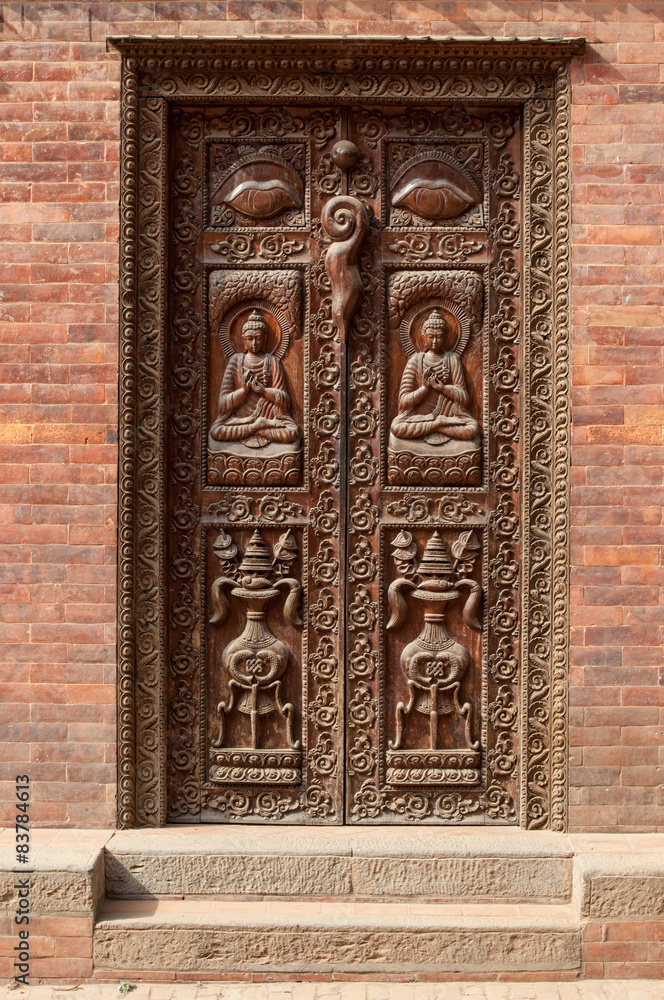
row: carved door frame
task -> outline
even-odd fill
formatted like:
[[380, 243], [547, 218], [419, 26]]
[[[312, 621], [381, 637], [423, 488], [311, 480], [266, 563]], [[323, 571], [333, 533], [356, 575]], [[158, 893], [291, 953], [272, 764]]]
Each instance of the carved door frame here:
[[166, 633], [165, 402], [165, 376], [168, 186], [166, 151], [169, 101], [281, 104], [295, 100], [314, 107], [363, 103], [449, 105], [464, 103], [523, 106], [523, 149], [524, 369], [522, 375], [524, 402], [522, 497], [523, 583], [519, 593], [522, 631], [520, 826], [565, 831], [567, 820], [567, 740], [569, 541], [569, 495], [570, 181], [569, 170], [570, 58], [583, 52], [583, 39], [499, 41], [271, 40], [265, 41], [110, 38], [108, 43], [122, 53], [122, 182], [121, 193], [119, 548], [118, 621], [118, 827], [161, 826], [166, 823]]

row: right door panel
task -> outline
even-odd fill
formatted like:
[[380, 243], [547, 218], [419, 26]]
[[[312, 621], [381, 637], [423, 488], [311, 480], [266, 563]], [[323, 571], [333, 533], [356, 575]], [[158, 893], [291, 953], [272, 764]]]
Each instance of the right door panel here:
[[[365, 294], [348, 345], [347, 734], [347, 821], [355, 823], [517, 823], [520, 652], [519, 619], [521, 412], [520, 396], [521, 252], [521, 128], [518, 108], [354, 109], [349, 117], [349, 136], [361, 153], [350, 179], [350, 191], [374, 210], [360, 263]], [[531, 433], [538, 433], [535, 413]]]

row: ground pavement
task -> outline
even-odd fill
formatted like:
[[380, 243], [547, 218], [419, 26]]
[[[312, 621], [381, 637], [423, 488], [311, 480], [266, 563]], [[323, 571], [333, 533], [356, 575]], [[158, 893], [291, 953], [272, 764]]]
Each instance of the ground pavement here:
[[117, 1000], [125, 994], [132, 1000], [664, 1000], [664, 983], [650, 980], [596, 980], [573, 983], [397, 983], [330, 983], [324, 982], [259, 984], [237, 983], [138, 984], [127, 992], [118, 990], [119, 984], [93, 984], [73, 987], [37, 986], [14, 988], [0, 987], [0, 1000], [69, 1000]]

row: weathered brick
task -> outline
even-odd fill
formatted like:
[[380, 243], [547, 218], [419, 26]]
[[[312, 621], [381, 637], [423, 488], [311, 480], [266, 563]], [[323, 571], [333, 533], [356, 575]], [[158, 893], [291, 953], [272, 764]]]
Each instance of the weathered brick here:
[[[664, 809], [651, 798], [660, 773], [652, 751], [661, 743], [662, 595], [664, 568], [662, 564], [664, 323], [662, 249], [664, 149], [661, 4], [643, 3], [524, 3], [428, 0], [202, 0], [83, 4], [47, 1], [23, 5], [23, 31], [18, 5], [7, 5], [6, 40], [0, 43], [0, 76], [10, 90], [0, 109], [0, 344], [10, 349], [0, 359], [0, 417], [15, 428], [13, 440], [2, 442], [0, 586], [3, 625], [11, 639], [0, 647], [17, 739], [33, 742], [34, 764], [59, 766], [52, 799], [42, 799], [40, 823], [112, 825], [114, 676], [114, 516], [117, 449], [117, 283], [119, 140], [119, 58], [105, 49], [106, 33], [219, 34], [220, 28], [244, 38], [259, 33], [473, 34], [540, 35], [584, 34], [593, 41], [573, 67], [573, 444], [572, 660], [574, 675], [572, 741], [576, 750], [571, 825], [596, 829], [664, 828]], [[631, 975], [647, 966], [640, 953], [607, 951], [594, 964]], [[78, 958], [75, 950], [54, 955], [62, 963]], [[611, 790], [605, 802], [598, 799], [606, 778]]]

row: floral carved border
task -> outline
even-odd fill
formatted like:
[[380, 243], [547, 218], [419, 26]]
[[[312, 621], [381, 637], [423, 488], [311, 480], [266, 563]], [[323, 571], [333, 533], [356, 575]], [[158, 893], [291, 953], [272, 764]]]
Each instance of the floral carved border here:
[[586, 41], [580, 38], [542, 39], [480, 39], [476, 41], [449, 39], [396, 42], [378, 38], [373, 40], [329, 39], [302, 40], [268, 39], [245, 41], [238, 39], [185, 40], [178, 38], [143, 39], [139, 37], [121, 36], [108, 38], [108, 44], [132, 60], [142, 96], [161, 96], [170, 99], [210, 98], [239, 101], [249, 98], [267, 101], [309, 99], [320, 101], [355, 103], [373, 98], [388, 103], [447, 101], [454, 104], [472, 98], [520, 103], [541, 90], [572, 55], [581, 55]]
[[118, 678], [118, 822], [120, 827], [162, 825], [165, 821], [165, 729], [164, 690], [166, 653], [164, 624], [166, 603], [164, 545], [165, 532], [163, 414], [165, 340], [163, 294], [166, 271], [164, 222], [166, 217], [164, 155], [167, 105], [161, 98], [138, 99], [133, 68], [125, 64], [123, 75], [120, 321], [121, 325], [120, 376], [119, 563], [118, 594], [119, 623]]
[[583, 52], [583, 39], [373, 42], [338, 40], [266, 41], [155, 39], [109, 39], [123, 55], [121, 236], [120, 453], [118, 622], [118, 826], [163, 826], [166, 813], [165, 770], [165, 530], [163, 417], [166, 259], [165, 158], [168, 104], [183, 99], [270, 103], [347, 104], [377, 99], [381, 103], [451, 105], [467, 102], [524, 105], [526, 169], [533, 177], [523, 189], [528, 204], [524, 227], [525, 329], [531, 362], [523, 377], [531, 413], [525, 413], [523, 519], [527, 550], [522, 601], [524, 674], [522, 713], [521, 826], [565, 830], [567, 818], [567, 738], [569, 523], [569, 236], [570, 214], [569, 147], [569, 59]]

